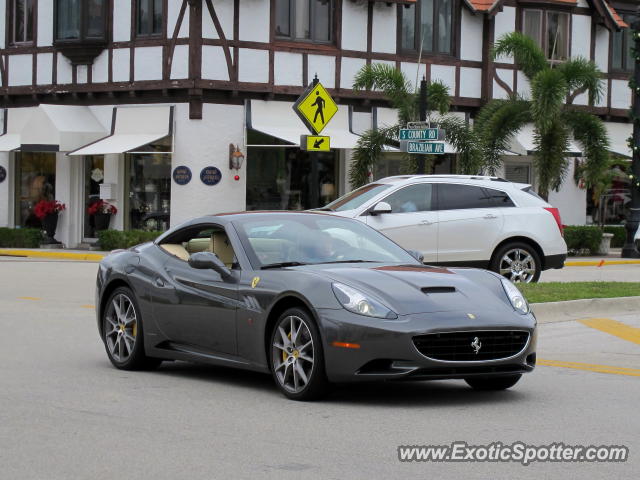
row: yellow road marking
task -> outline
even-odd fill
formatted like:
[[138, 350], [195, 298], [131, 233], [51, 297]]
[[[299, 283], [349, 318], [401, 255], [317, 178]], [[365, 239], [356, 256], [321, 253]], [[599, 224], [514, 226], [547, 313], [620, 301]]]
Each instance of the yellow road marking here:
[[93, 253], [84, 253], [66, 252], [62, 251], [58, 252], [31, 250], [7, 249], [0, 249], [0, 255], [26, 257], [32, 257], [54, 259], [79, 260], [90, 261], [99, 261], [103, 259], [105, 255]]
[[18, 299], [27, 300], [29, 300], [38, 301], [42, 299], [38, 297], [28, 297], [24, 296], [26, 297], [18, 297]]
[[581, 266], [598, 266], [617, 265], [621, 265], [640, 264], [640, 260], [600, 260], [596, 261], [566, 261], [563, 266], [572, 266], [576, 267]]
[[589, 364], [573, 362], [567, 362], [543, 359], [538, 359], [537, 364], [539, 365], [564, 368], [568, 368], [589, 371], [600, 373], [640, 377], [640, 369], [636, 369], [621, 367], [601, 365]]
[[93, 305], [81, 305], [82, 308], [91, 309], [95, 309], [95, 306]]
[[588, 319], [583, 319], [578, 321], [587, 326], [612, 335], [622, 339], [633, 343], [640, 344], [640, 328], [632, 327], [621, 322], [615, 320], [604, 318], [592, 318]]

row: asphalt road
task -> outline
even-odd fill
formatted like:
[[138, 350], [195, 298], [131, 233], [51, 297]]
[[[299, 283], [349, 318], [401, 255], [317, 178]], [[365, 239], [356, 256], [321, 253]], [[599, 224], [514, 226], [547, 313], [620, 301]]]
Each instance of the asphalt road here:
[[[92, 306], [96, 263], [0, 260], [0, 479], [8, 479], [241, 479], [248, 478], [391, 479], [560, 478], [565, 479], [640, 478], [640, 323], [638, 316], [617, 317], [610, 321], [541, 324], [538, 357], [544, 362], [563, 366], [540, 366], [510, 391], [478, 394], [459, 381], [361, 385], [337, 388], [324, 402], [294, 403], [281, 396], [267, 375], [174, 362], [154, 372], [121, 372], [111, 367], [97, 334]], [[631, 449], [628, 463], [542, 463], [525, 466], [515, 463], [400, 463], [397, 458], [397, 445], [446, 444], [459, 440], [474, 444], [521, 441], [531, 444], [623, 444]]]

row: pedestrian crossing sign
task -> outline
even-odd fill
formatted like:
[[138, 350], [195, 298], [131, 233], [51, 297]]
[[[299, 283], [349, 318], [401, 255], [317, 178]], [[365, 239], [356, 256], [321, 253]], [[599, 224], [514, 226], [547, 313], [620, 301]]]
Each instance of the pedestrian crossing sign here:
[[313, 135], [323, 132], [322, 131], [337, 112], [339, 108], [322, 84], [318, 82], [314, 82], [298, 99], [293, 106], [294, 110]]

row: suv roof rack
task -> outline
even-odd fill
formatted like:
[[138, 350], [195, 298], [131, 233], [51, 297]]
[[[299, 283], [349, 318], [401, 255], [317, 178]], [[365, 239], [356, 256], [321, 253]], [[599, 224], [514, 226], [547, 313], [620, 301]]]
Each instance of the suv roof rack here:
[[474, 175], [443, 174], [434, 174], [430, 175], [424, 174], [417, 174], [415, 175], [401, 175], [391, 176], [380, 179], [380, 181], [387, 180], [404, 180], [416, 178], [450, 178], [457, 179], [480, 180], [486, 180], [500, 182], [510, 182], [503, 178], [494, 176]]

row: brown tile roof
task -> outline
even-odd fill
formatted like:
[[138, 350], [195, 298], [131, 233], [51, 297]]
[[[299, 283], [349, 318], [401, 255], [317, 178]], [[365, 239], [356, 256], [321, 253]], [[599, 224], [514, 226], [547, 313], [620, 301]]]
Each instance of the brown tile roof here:
[[620, 16], [615, 10], [608, 2], [605, 1], [603, 2], [611, 14], [616, 24], [621, 28], [626, 28], [630, 26], [620, 17]]

